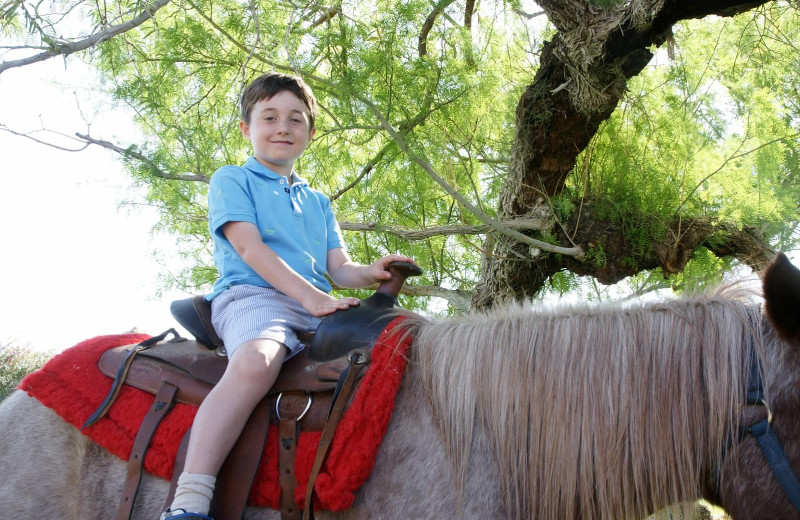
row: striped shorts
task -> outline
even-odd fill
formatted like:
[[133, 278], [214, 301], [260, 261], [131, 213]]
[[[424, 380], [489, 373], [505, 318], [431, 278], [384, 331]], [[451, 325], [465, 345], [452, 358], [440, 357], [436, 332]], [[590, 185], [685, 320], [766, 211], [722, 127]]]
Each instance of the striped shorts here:
[[270, 287], [261, 287], [250, 285], [236, 285], [222, 292], [211, 301], [212, 311], [212, 323], [216, 332], [223, 341], [229, 358], [233, 355], [236, 349], [244, 343], [254, 339], [269, 339], [284, 344], [289, 350], [285, 359], [289, 359], [303, 349], [305, 345], [301, 343], [297, 337], [297, 333], [316, 329], [320, 322], [321, 318], [311, 316], [298, 301]]

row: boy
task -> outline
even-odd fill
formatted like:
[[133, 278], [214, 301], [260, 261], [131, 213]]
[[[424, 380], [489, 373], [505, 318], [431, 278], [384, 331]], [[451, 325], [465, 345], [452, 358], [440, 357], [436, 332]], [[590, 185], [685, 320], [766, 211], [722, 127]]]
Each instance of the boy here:
[[360, 288], [391, 277], [386, 269], [392, 261], [411, 261], [405, 256], [389, 255], [368, 266], [352, 262], [344, 249], [343, 241], [328, 198], [315, 190], [293, 172], [293, 165], [314, 137], [316, 102], [309, 87], [298, 77], [272, 73], [257, 78], [244, 91], [241, 101], [240, 133], [252, 143], [253, 155], [242, 167], [224, 166], [212, 176], [209, 191], [209, 224], [214, 243], [214, 259], [220, 276], [211, 295], [212, 323], [225, 344], [230, 363], [223, 376], [200, 407], [195, 418], [183, 473], [179, 479], [174, 501], [161, 518], [207, 519], [217, 473], [252, 411], [275, 381], [282, 363], [303, 348], [295, 333], [315, 329], [322, 316], [360, 303], [356, 298], [335, 299], [328, 294], [331, 287], [324, 274], [343, 287]]

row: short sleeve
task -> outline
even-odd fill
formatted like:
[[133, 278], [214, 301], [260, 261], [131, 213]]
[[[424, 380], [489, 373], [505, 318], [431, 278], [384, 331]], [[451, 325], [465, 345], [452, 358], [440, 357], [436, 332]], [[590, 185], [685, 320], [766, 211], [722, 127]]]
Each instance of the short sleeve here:
[[257, 224], [255, 208], [250, 191], [246, 173], [243, 168], [235, 166], [226, 166], [219, 169], [211, 178], [208, 195], [209, 219], [209, 226], [212, 233], [222, 238], [221, 227], [228, 222], [235, 221], [243, 221]]
[[327, 249], [329, 250], [337, 248], [341, 248], [346, 249], [345, 243], [339, 226], [334, 213], [331, 207], [330, 200], [324, 196], [326, 225], [327, 243]]

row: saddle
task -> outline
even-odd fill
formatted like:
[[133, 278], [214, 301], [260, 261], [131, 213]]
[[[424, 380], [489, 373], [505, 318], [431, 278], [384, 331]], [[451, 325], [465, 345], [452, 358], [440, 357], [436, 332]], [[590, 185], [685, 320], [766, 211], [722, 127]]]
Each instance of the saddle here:
[[[393, 278], [382, 283], [376, 292], [358, 306], [326, 316], [316, 330], [299, 337], [308, 347], [284, 363], [275, 383], [266, 396], [257, 406], [219, 473], [210, 514], [218, 520], [238, 520], [242, 517], [266, 439], [269, 423], [278, 424], [278, 461], [280, 476], [282, 519], [313, 518], [313, 483], [323, 464], [337, 425], [369, 362], [371, 350], [377, 337], [394, 317], [390, 312], [407, 277], [421, 274], [420, 268], [411, 263], [395, 262], [388, 267]], [[130, 519], [142, 475], [144, 458], [150, 441], [161, 420], [176, 402], [199, 405], [222, 376], [228, 363], [223, 343], [210, 325], [210, 304], [201, 296], [172, 303], [171, 311], [180, 324], [196, 337], [194, 341], [183, 338], [173, 329], [136, 345], [118, 347], [105, 352], [99, 362], [100, 371], [114, 379], [111, 390], [104, 401], [82, 427], [98, 422], [112, 405], [123, 383], [154, 394], [156, 398], [140, 425], [129, 459], [127, 477], [116, 520]], [[294, 503], [295, 489], [294, 460], [299, 434], [301, 430], [322, 432], [308, 484], [303, 512]], [[171, 503], [182, 468], [190, 430], [183, 437], [174, 470], [172, 484], [164, 507]]]

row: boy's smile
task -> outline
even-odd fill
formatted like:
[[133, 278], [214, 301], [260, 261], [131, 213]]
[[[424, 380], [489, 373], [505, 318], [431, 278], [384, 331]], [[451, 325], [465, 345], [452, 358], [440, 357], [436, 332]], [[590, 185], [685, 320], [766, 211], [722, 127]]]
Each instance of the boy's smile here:
[[288, 91], [281, 91], [271, 98], [258, 101], [253, 107], [249, 122], [241, 121], [240, 128], [243, 136], [249, 139], [252, 145], [256, 159], [276, 173], [290, 178], [294, 163], [300, 156], [311, 141], [315, 131], [311, 126], [307, 107], [296, 95]]

